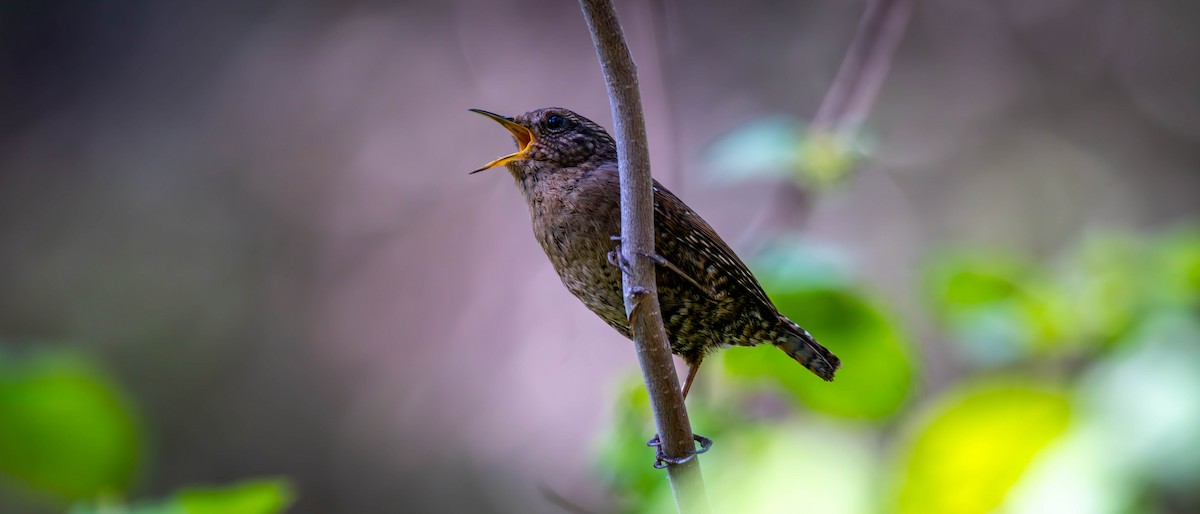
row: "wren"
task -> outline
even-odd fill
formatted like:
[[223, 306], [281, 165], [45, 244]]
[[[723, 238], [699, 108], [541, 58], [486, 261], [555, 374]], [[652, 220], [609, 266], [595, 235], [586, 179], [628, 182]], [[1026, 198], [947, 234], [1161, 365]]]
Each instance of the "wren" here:
[[[620, 233], [620, 206], [617, 152], [615, 142], [601, 126], [578, 114], [563, 108], [542, 108], [511, 118], [476, 109], [471, 110], [498, 122], [513, 135], [519, 151], [490, 162], [473, 173], [504, 164], [528, 204], [534, 234], [566, 288], [609, 325], [628, 338], [631, 334], [623, 303], [621, 267], [612, 263], [613, 237]], [[661, 184], [653, 182], [655, 241], [656, 280], [663, 321], [673, 353], [680, 356], [690, 368], [682, 390], [685, 398], [706, 353], [728, 346], [774, 345], [822, 379], [832, 381], [841, 361], [796, 323], [779, 313], [752, 273], [707, 222]]]

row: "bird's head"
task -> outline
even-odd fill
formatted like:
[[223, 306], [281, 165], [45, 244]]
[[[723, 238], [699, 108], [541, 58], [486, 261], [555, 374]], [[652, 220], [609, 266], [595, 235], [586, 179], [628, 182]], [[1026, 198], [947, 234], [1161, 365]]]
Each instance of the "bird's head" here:
[[548, 169], [572, 168], [590, 162], [616, 161], [616, 143], [601, 126], [570, 110], [552, 107], [531, 111], [515, 117], [508, 117], [477, 109], [471, 111], [492, 119], [508, 130], [512, 135], [518, 148], [517, 152], [496, 159], [470, 173], [474, 173], [505, 164], [513, 174], [519, 178], [539, 170]]

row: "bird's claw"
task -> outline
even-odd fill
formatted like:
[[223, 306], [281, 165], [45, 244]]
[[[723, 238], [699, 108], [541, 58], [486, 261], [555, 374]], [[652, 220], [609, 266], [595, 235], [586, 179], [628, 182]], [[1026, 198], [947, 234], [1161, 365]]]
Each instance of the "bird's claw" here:
[[632, 273], [632, 269], [627, 259], [622, 254], [621, 249], [621, 236], [611, 236], [610, 239], [617, 241], [617, 242], [613, 251], [608, 252], [607, 256], [607, 260], [609, 264], [617, 267], [624, 273], [628, 275]]
[[698, 449], [692, 449], [687, 451], [688, 455], [684, 457], [668, 457], [663, 452], [660, 436], [656, 434], [653, 438], [646, 443], [649, 446], [656, 448], [656, 459], [653, 466], [657, 469], [663, 469], [669, 464], [683, 464], [695, 458], [695, 456], [706, 452], [712, 447], [713, 443], [712, 439], [697, 434], [693, 434], [694, 441], [700, 443], [701, 447]]

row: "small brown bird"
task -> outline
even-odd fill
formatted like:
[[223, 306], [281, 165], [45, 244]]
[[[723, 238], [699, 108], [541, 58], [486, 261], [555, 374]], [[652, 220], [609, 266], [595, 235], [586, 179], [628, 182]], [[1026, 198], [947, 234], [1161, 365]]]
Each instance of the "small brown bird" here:
[[[477, 109], [472, 110], [501, 124], [513, 135], [519, 151], [490, 162], [471, 174], [505, 164], [528, 203], [535, 235], [567, 289], [617, 331], [630, 338], [630, 329], [623, 304], [621, 271], [609, 255], [614, 247], [613, 236], [620, 234], [619, 179], [615, 142], [601, 126], [565, 108], [542, 108], [512, 118]], [[658, 296], [672, 352], [682, 357], [690, 368], [682, 390], [685, 399], [705, 354], [729, 345], [774, 344], [822, 379], [832, 380], [841, 362], [806, 331], [779, 312], [747, 267], [700, 216], [660, 184], [654, 182], [654, 206]]]

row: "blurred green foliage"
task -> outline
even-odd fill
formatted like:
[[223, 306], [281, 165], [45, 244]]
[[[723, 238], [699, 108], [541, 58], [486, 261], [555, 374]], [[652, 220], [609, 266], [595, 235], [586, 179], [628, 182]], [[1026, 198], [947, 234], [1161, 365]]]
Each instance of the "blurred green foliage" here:
[[[930, 327], [920, 349], [949, 353], [929, 361], [923, 360], [899, 316], [858, 284], [839, 253], [786, 239], [767, 247], [753, 267], [781, 311], [801, 323], [844, 360], [835, 382], [824, 384], [774, 347], [731, 348], [707, 358], [688, 406], [695, 430], [716, 440], [713, 449], [701, 458], [713, 508], [721, 512], [926, 513], [1037, 513], [1128, 514], [1136, 512], [1187, 512], [1200, 505], [1200, 372], [1200, 231], [1189, 227], [1158, 234], [1091, 234], [1065, 249], [1060, 257], [1040, 263], [981, 248], [945, 248], [929, 252], [917, 288], [923, 294], [926, 320], [912, 323]], [[598, 469], [626, 512], [660, 512], [672, 509], [665, 474], [650, 467], [653, 452], [643, 444], [654, 432], [643, 384], [632, 377], [620, 389], [614, 426], [600, 443]], [[937, 383], [923, 377], [918, 361], [942, 364]]]
[[273, 514], [283, 511], [295, 496], [285, 479], [250, 480], [227, 488], [185, 488], [166, 501], [125, 504], [118, 500], [129, 492], [144, 462], [146, 439], [138, 413], [115, 382], [97, 365], [78, 353], [46, 350], [23, 353], [0, 352], [0, 477], [5, 485], [31, 497], [33, 503], [63, 506], [74, 502], [73, 514]]
[[78, 358], [52, 354], [18, 357], [0, 354], [0, 472], [27, 486], [67, 500], [123, 491], [130, 484], [142, 452], [139, 422], [135, 413], [110, 380], [94, 366]]
[[724, 356], [725, 371], [730, 377], [788, 390], [791, 398], [812, 409], [837, 416], [875, 420], [886, 419], [899, 409], [908, 395], [914, 371], [910, 352], [900, 330], [877, 309], [852, 290], [829, 288], [796, 288], [779, 291], [772, 288], [768, 292], [782, 313], [794, 319], [802, 319], [809, 331], [821, 335], [823, 340], [838, 341], [837, 355], [846, 362], [854, 362], [856, 366], [843, 368], [837, 375], [838, 387], [830, 387], [806, 374], [797, 372], [797, 362], [783, 357], [779, 350], [768, 345], [751, 348], [730, 348]]
[[1141, 238], [1130, 234], [1107, 234], [1088, 237], [1058, 263], [1042, 270], [1012, 257], [978, 250], [944, 250], [932, 257], [927, 269], [924, 288], [934, 314], [974, 365], [1000, 365], [1020, 361], [1032, 352], [1048, 357], [1101, 351], [1106, 346], [1120, 343], [1128, 332], [1154, 313], [1178, 309], [1195, 309], [1200, 303], [1200, 235], [1192, 228]]
[[271, 514], [282, 512], [292, 501], [294, 495], [289, 483], [282, 479], [260, 479], [242, 482], [227, 488], [187, 488], [176, 495], [175, 501], [188, 514]]
[[1058, 303], [1029, 266], [1006, 256], [982, 252], [949, 251], [935, 257], [928, 266], [925, 288], [935, 315], [952, 337], [961, 342], [966, 357], [975, 364], [990, 365], [1007, 364], [1051, 341], [1060, 341], [1062, 327], [1055, 326], [1056, 314], [1053, 310]]
[[714, 141], [707, 150], [705, 160], [711, 172], [709, 176], [718, 181], [731, 183], [766, 178], [781, 178], [790, 180], [800, 187], [822, 189], [842, 183], [868, 154], [871, 146], [869, 140], [861, 139], [848, 141], [830, 132], [811, 129], [804, 121], [784, 116], [775, 116], [750, 121]]
[[903, 513], [938, 514], [966, 514], [990, 512], [1000, 505], [1007, 492], [1017, 481], [1039, 451], [1063, 432], [1069, 419], [1070, 410], [1068, 397], [1056, 388], [1032, 386], [1016, 381], [1012, 383], [980, 384], [964, 384], [949, 397], [941, 399], [930, 406], [929, 421], [915, 427], [915, 435], [905, 455], [901, 457], [896, 478], [900, 483], [896, 509]]
[[286, 479], [274, 478], [249, 480], [225, 487], [189, 487], [180, 491], [167, 500], [158, 502], [148, 502], [132, 505], [81, 505], [71, 510], [71, 514], [274, 514], [282, 512], [293, 502], [294, 495], [291, 485]]

